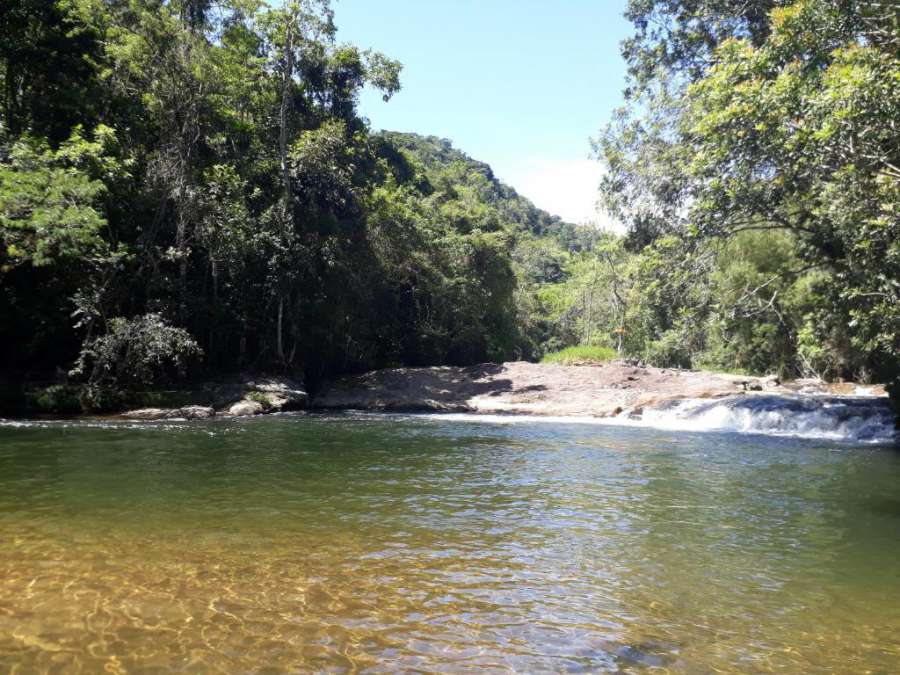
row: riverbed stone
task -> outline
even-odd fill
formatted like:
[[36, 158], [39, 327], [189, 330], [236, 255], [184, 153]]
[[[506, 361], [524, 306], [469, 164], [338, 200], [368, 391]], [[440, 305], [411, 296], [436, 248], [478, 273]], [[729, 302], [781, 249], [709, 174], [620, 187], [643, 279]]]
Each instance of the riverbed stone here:
[[179, 408], [146, 408], [133, 410], [125, 412], [122, 416], [128, 419], [148, 421], [175, 419], [206, 419], [215, 415], [214, 408], [203, 406], [186, 406]]
[[185, 406], [180, 409], [181, 415], [187, 419], [205, 419], [215, 416], [215, 411], [212, 407], [204, 406]]
[[260, 403], [254, 400], [244, 399], [233, 404], [226, 410], [224, 414], [230, 416], [251, 416], [263, 413], [264, 411], [264, 406]]
[[266, 378], [247, 383], [247, 389], [251, 392], [260, 395], [252, 397], [256, 400], [262, 398], [269, 404], [265, 406], [267, 412], [278, 412], [301, 409], [306, 407], [308, 400], [308, 396], [301, 383], [289, 378]]
[[145, 409], [140, 409], [128, 411], [122, 414], [122, 417], [138, 420], [156, 420], [165, 419], [169, 417], [173, 410], [169, 409], [155, 408], [143, 408]]

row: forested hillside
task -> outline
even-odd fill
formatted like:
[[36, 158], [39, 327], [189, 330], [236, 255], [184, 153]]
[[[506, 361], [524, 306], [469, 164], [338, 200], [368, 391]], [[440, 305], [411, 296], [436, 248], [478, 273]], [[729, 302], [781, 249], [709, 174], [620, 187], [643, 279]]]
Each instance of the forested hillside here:
[[578, 227], [541, 211], [446, 140], [396, 132], [371, 133], [356, 107], [360, 89], [375, 86], [388, 99], [399, 90], [401, 65], [387, 56], [339, 42], [334, 14], [326, 0], [306, 0], [272, 7], [244, 0], [17, 0], [0, 8], [0, 367], [13, 379], [67, 378], [95, 384], [143, 384], [243, 370], [302, 372], [311, 384], [330, 374], [395, 365], [466, 364], [489, 360], [534, 359], [562, 347], [585, 346], [643, 358], [656, 365], [884, 381], [897, 377], [900, 330], [900, 17], [891, 3], [845, 3], [829, 0], [730, 2], [630, 0], [627, 13], [635, 32], [622, 48], [630, 70], [625, 105], [595, 141], [596, 156], [607, 168], [599, 196], [624, 228], [622, 236]]
[[296, 371], [314, 380], [329, 373], [398, 364], [468, 363], [531, 356], [539, 345], [521, 317], [520, 283], [513, 254], [519, 240], [550, 239], [577, 247], [577, 230], [538, 210], [494, 178], [489, 168], [452, 149], [448, 142], [394, 134], [372, 136], [355, 108], [359, 90], [367, 84], [381, 89], [386, 99], [399, 89], [400, 65], [384, 56], [337, 42], [333, 13], [326, 2], [292, 3], [279, 10], [245, 2], [59, 1], [25, 0], [4, 5], [0, 22], [0, 182], [0, 365], [6, 374], [41, 379], [55, 373], [94, 383], [146, 383], [241, 369]]

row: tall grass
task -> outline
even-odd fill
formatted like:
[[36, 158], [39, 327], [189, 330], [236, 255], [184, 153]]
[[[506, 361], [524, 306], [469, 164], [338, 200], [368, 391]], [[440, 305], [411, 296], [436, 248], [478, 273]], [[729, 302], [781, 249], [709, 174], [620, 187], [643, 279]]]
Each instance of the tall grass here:
[[570, 365], [582, 363], [601, 363], [616, 358], [616, 352], [613, 348], [598, 346], [588, 346], [586, 345], [569, 347], [559, 351], [546, 354], [540, 362], [562, 365]]

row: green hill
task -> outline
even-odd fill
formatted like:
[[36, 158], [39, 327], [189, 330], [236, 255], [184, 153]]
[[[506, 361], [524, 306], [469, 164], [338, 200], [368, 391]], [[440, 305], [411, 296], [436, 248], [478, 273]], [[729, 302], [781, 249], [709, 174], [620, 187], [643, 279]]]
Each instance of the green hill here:
[[423, 170], [431, 184], [441, 184], [449, 179], [475, 189], [478, 199], [496, 210], [502, 221], [538, 237], [551, 237], [567, 250], [578, 251], [586, 247], [590, 240], [590, 232], [583, 227], [564, 221], [560, 217], [538, 208], [528, 199], [518, 194], [514, 188], [500, 181], [495, 175], [490, 165], [475, 159], [453, 145], [451, 140], [434, 136], [427, 136], [406, 132], [384, 131], [378, 135], [400, 150]]

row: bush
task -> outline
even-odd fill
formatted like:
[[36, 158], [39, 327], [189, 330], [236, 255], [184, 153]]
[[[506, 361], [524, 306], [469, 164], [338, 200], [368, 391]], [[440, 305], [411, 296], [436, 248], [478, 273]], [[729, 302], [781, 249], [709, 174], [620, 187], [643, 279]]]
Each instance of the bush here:
[[695, 367], [694, 357], [704, 352], [705, 334], [701, 326], [682, 319], [672, 328], [664, 332], [656, 339], [649, 342], [644, 351], [644, 359], [653, 366], [664, 368], [678, 368], [691, 369]]
[[616, 358], [617, 354], [615, 350], [608, 347], [584, 345], [578, 346], [568, 347], [559, 351], [547, 354], [542, 359], [541, 363], [549, 363], [561, 365], [575, 365], [585, 363], [602, 363]]
[[86, 341], [82, 348], [74, 373], [82, 373], [90, 363], [91, 369], [89, 380], [92, 384], [111, 383], [119, 384], [128, 383], [149, 384], [164, 378], [173, 372], [183, 376], [190, 361], [202, 355], [202, 351], [190, 334], [183, 329], [170, 325], [159, 313], [150, 313], [129, 319], [118, 317], [109, 321], [106, 335]]
[[245, 398], [258, 403], [263, 407], [263, 410], [267, 411], [272, 408], [272, 402], [264, 392], [253, 391], [246, 394]]
[[115, 386], [89, 385], [83, 388], [80, 399], [81, 405], [85, 412], [98, 413], [112, 413], [121, 411], [128, 407], [126, 403], [125, 394]]
[[26, 393], [26, 407], [31, 411], [42, 414], [77, 414], [82, 412], [81, 395], [81, 387], [60, 384], [50, 386]]

